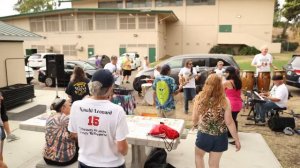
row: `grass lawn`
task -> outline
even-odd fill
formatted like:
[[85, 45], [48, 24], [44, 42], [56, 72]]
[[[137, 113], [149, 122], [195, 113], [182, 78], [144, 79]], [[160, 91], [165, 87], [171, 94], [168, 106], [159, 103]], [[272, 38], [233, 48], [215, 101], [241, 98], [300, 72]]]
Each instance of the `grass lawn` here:
[[[255, 71], [255, 67], [251, 66], [251, 63], [254, 57], [255, 56], [234, 56], [235, 61], [239, 64], [241, 70], [251, 70]], [[282, 66], [286, 64], [290, 59], [292, 55], [292, 53], [281, 53], [279, 54], [272, 54], [273, 58], [273, 65], [274, 65], [279, 68], [277, 69], [282, 69]]]

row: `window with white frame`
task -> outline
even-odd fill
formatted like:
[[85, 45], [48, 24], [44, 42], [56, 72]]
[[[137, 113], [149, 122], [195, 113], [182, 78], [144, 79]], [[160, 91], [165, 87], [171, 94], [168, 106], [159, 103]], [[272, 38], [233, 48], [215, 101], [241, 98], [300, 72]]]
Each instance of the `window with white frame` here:
[[78, 31], [89, 31], [93, 30], [93, 15], [91, 14], [78, 14]]
[[43, 17], [36, 17], [28, 19], [30, 20], [30, 31], [35, 32], [43, 32], [44, 30], [43, 21]]
[[135, 17], [134, 15], [120, 15], [120, 29], [134, 29], [136, 28]]
[[121, 0], [112, 0], [114, 1], [110, 0], [108, 0], [104, 1], [98, 2], [98, 8], [123, 8], [123, 1]]
[[74, 45], [63, 45], [63, 54], [66, 56], [77, 56], [76, 46]]
[[215, 5], [215, 0], [187, 0], [186, 3], [187, 6], [202, 5]]
[[57, 16], [49, 16], [45, 17], [45, 28], [46, 32], [55, 32], [59, 31], [59, 17]]
[[139, 15], [138, 19], [139, 21], [139, 29], [155, 29], [155, 16], [147, 15]]
[[167, 6], [182, 6], [183, 4], [183, 0], [155, 0], [155, 5], [156, 7]]
[[37, 49], [37, 53], [44, 53], [45, 51], [45, 46], [41, 45], [32, 45], [31, 48], [36, 49]]
[[95, 22], [96, 30], [104, 30], [117, 29], [117, 15], [115, 14], [96, 14], [95, 17]]
[[61, 18], [61, 31], [65, 32], [70, 31], [75, 31], [75, 20], [73, 15], [62, 15]]
[[126, 0], [126, 8], [131, 8], [146, 7], [152, 7], [152, 0]]

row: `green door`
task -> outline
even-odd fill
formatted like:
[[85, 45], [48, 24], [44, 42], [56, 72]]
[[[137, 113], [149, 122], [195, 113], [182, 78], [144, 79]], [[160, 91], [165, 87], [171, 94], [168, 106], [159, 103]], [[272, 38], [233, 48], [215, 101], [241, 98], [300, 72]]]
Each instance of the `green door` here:
[[157, 61], [156, 60], [156, 48], [149, 48], [149, 59], [150, 63]]
[[94, 48], [88, 48], [88, 57], [90, 57], [94, 55]]
[[122, 54], [126, 53], [126, 48], [119, 48], [119, 55], [123, 55]]

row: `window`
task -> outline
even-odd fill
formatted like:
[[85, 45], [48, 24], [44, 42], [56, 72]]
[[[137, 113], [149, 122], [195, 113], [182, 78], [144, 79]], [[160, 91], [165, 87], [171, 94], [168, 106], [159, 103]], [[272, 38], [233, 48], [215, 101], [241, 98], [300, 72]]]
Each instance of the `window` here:
[[126, 0], [126, 8], [131, 8], [146, 7], [152, 7], [152, 0]]
[[186, 3], [187, 6], [200, 5], [215, 5], [215, 0], [187, 0]]
[[218, 61], [222, 61], [224, 63], [223, 66], [231, 66], [231, 64], [226, 61], [222, 59], [212, 58], [210, 58], [209, 61], [209, 67], [216, 67]]
[[93, 30], [93, 18], [92, 14], [78, 14], [78, 30], [81, 31], [89, 31]]
[[219, 32], [232, 32], [232, 25], [219, 25]]
[[155, 6], [157, 7], [168, 6], [182, 6], [183, 4], [183, 0], [156, 0], [155, 2]]
[[45, 46], [41, 45], [32, 45], [31, 48], [37, 49], [37, 53], [44, 53], [45, 51]]
[[117, 15], [108, 15], [100, 14], [96, 14], [95, 18], [96, 30], [102, 30], [113, 29], [117, 29]]
[[122, 0], [117, 0], [113, 1], [109, 0], [111, 1], [103, 1], [98, 3], [98, 8], [123, 8], [123, 4]]
[[177, 60], [173, 60], [167, 63], [170, 67], [171, 69], [174, 68], [179, 68], [183, 67], [182, 63], [182, 59], [175, 59]]
[[74, 31], [75, 29], [75, 21], [74, 16], [70, 15], [65, 15], [61, 16], [61, 31], [65, 32], [68, 31]]
[[155, 27], [155, 17], [153, 16], [140, 15], [138, 19], [139, 19], [139, 29], [154, 29]]
[[135, 21], [135, 16], [121, 15], [120, 16], [120, 29], [134, 29], [136, 28]]
[[75, 45], [63, 45], [63, 54], [67, 56], [77, 56], [76, 47]]
[[207, 59], [201, 58], [203, 59], [199, 58], [192, 58], [193, 66], [194, 67], [198, 66], [201, 67], [205, 67], [206, 65], [205, 60]]
[[35, 18], [30, 18], [30, 31], [35, 32], [42, 32], [44, 31], [43, 24], [43, 18], [41, 17], [37, 17]]
[[59, 31], [59, 20], [58, 16], [47, 16], [49, 17], [45, 17], [45, 24], [46, 32], [55, 32]]

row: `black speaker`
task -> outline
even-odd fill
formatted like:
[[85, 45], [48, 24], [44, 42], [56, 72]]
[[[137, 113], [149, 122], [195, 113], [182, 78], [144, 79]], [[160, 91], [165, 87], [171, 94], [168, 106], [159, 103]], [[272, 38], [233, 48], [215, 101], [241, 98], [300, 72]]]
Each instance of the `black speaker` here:
[[295, 119], [292, 117], [281, 117], [273, 116], [275, 117], [271, 117], [268, 121], [268, 125], [270, 129], [277, 132], [281, 132], [287, 127], [289, 127], [293, 129], [295, 128]]
[[46, 55], [46, 73], [47, 77], [58, 78], [63, 78], [64, 74], [64, 55], [62, 54], [48, 54], [50, 55]]

